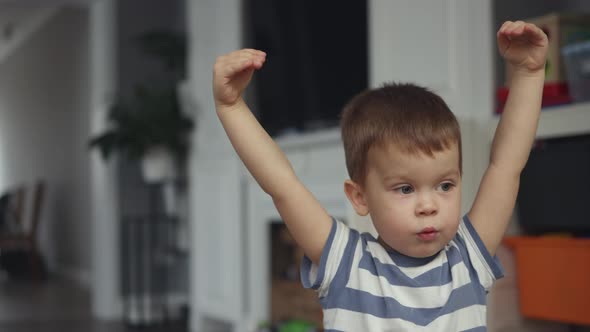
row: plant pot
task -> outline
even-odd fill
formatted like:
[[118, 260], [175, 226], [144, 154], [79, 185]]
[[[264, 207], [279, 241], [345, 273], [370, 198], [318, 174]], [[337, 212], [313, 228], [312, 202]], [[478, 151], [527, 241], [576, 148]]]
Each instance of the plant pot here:
[[156, 147], [149, 150], [143, 157], [141, 161], [141, 166], [144, 180], [148, 183], [160, 183], [176, 179], [178, 174], [177, 166], [173, 155], [166, 147]]

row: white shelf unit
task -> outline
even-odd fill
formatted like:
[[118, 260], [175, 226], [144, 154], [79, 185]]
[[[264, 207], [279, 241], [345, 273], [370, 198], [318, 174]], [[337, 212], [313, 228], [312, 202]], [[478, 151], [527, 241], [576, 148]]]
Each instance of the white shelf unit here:
[[574, 103], [558, 107], [554, 107], [542, 110], [541, 116], [537, 133], [537, 138], [551, 138], [586, 134], [590, 134], [590, 102], [583, 103]]
[[[590, 134], [590, 102], [575, 103], [559, 106], [550, 107], [542, 110], [536, 137], [539, 139], [545, 139]], [[499, 122], [500, 116], [495, 116], [489, 131], [493, 134]]]

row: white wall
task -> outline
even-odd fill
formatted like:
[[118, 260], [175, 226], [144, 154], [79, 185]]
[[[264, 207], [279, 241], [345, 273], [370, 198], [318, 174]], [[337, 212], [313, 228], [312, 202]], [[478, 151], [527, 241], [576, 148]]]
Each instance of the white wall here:
[[52, 268], [60, 267], [76, 273], [77, 277], [88, 278], [90, 264], [88, 172], [88, 152], [86, 147], [88, 134], [88, 107], [89, 103], [88, 86], [88, 17], [83, 9], [63, 9], [5, 60], [0, 66], [0, 191], [21, 182], [31, 186], [36, 178], [46, 179], [47, 189], [41, 221], [39, 238], [42, 252]]

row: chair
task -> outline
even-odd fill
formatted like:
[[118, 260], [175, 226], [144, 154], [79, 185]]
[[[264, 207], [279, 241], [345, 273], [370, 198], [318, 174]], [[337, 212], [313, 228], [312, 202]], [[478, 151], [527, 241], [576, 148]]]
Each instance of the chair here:
[[7, 191], [0, 196], [0, 237], [2, 233], [11, 233], [21, 229], [22, 227], [23, 206], [25, 191], [25, 186], [15, 186], [15, 187]]
[[42, 205], [44, 197], [45, 185], [43, 181], [36, 181], [33, 193], [33, 202], [30, 223], [28, 228], [24, 225], [22, 216], [24, 192], [19, 190], [16, 191], [15, 204], [15, 210], [17, 215], [20, 219], [21, 225], [20, 230], [9, 234], [0, 234], [0, 255], [5, 251], [22, 251], [26, 253], [32, 277], [36, 280], [41, 280], [43, 277], [43, 261], [37, 243], [37, 232], [40, 219]]

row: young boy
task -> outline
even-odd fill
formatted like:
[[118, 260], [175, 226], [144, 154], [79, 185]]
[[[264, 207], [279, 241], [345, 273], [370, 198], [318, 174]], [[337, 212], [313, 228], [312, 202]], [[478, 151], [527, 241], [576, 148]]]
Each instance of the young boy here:
[[485, 295], [494, 281], [502, 275], [501, 267], [494, 257], [510, 218], [515, 203], [520, 173], [525, 165], [535, 136], [540, 110], [548, 37], [534, 25], [518, 21], [504, 23], [497, 33], [498, 48], [512, 70], [509, 98], [494, 138], [490, 161], [472, 208], [464, 217], [460, 218], [461, 174], [461, 141], [458, 123], [442, 99], [424, 88], [408, 84], [393, 84], [358, 94], [345, 108], [342, 118], [342, 135], [350, 180], [344, 182], [345, 193], [359, 215], [369, 214], [379, 235], [378, 240], [367, 234], [360, 234], [331, 217], [297, 178], [288, 160], [251, 113], [241, 96], [254, 71], [261, 68], [265, 61], [265, 52], [249, 49], [240, 50], [218, 58], [214, 68], [213, 87], [217, 113], [235, 150], [263, 190], [269, 194], [295, 240], [306, 254], [301, 272], [304, 286], [318, 290], [324, 312], [325, 331], [485, 331], [486, 321]]

